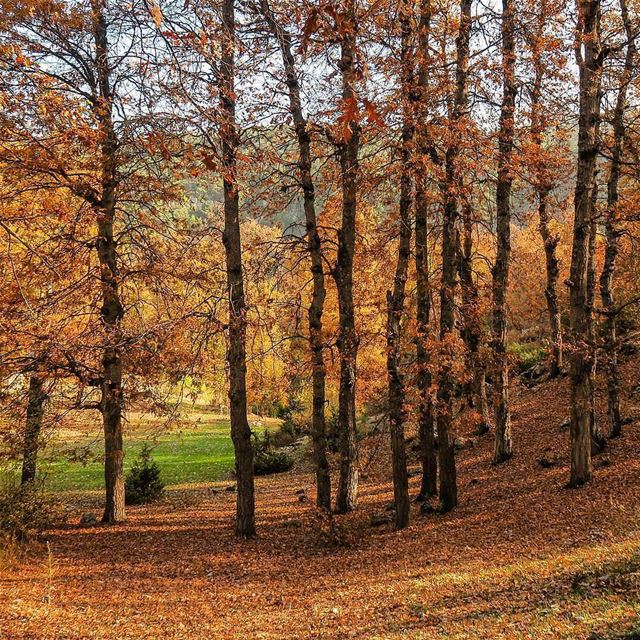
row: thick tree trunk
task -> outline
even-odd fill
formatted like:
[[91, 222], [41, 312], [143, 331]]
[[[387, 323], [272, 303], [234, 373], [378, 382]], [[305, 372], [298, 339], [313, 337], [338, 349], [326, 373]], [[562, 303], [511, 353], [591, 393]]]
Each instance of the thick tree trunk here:
[[[338, 292], [340, 369], [338, 422], [340, 435], [340, 473], [336, 501], [336, 510], [340, 513], [345, 513], [355, 508], [357, 504], [358, 474], [358, 449], [356, 419], [356, 362], [359, 342], [355, 325], [353, 290], [353, 264], [355, 248], [356, 228], [358, 161], [360, 134], [358, 121], [353, 116], [348, 123], [348, 132], [339, 143], [338, 148], [340, 158], [342, 191], [342, 223], [338, 235], [337, 263], [334, 272]], [[340, 69], [342, 76], [342, 97], [345, 108], [357, 102], [355, 57], [356, 37], [356, 5], [354, 0], [347, 0], [341, 43]]]
[[422, 469], [422, 478], [418, 500], [427, 500], [437, 494], [437, 454], [435, 446], [434, 428], [435, 424], [433, 401], [430, 389], [432, 382], [432, 376], [429, 369], [429, 354], [426, 346], [430, 330], [431, 303], [430, 299], [428, 229], [427, 227], [428, 211], [424, 170], [424, 158], [427, 154], [425, 125], [427, 121], [426, 105], [428, 86], [429, 59], [428, 59], [431, 12], [431, 0], [421, 0], [420, 6], [418, 68], [419, 100], [417, 104], [417, 127], [419, 168], [416, 172], [415, 181], [415, 255], [416, 277], [416, 384], [419, 395], [418, 424]]
[[117, 260], [117, 243], [113, 233], [116, 213], [117, 163], [118, 144], [113, 121], [113, 97], [110, 82], [109, 51], [106, 16], [106, 0], [93, 0], [93, 22], [96, 53], [97, 87], [100, 99], [96, 102], [94, 108], [101, 134], [101, 195], [94, 208], [96, 214], [98, 235], [96, 245], [99, 263], [102, 297], [101, 318], [105, 333], [105, 344], [102, 357], [101, 406], [105, 444], [105, 474], [106, 498], [103, 522], [114, 523], [124, 520], [125, 512], [123, 461], [124, 457], [122, 423], [124, 396], [122, 382], [122, 331], [121, 324], [124, 312], [119, 291]]
[[511, 164], [514, 139], [514, 121], [516, 90], [515, 67], [515, 21], [513, 0], [503, 0], [502, 26], [503, 94], [500, 118], [497, 189], [496, 194], [497, 248], [495, 263], [493, 269], [493, 281], [492, 300], [493, 304], [492, 321], [493, 346], [495, 361], [495, 388], [496, 402], [494, 464], [500, 463], [510, 458], [513, 454], [509, 400], [508, 360], [506, 350], [506, 325], [507, 319], [506, 300], [509, 276], [509, 267], [511, 246], [510, 241], [512, 170]]
[[391, 439], [396, 528], [400, 529], [408, 526], [410, 517], [410, 507], [404, 430], [405, 414], [404, 404], [405, 396], [404, 379], [399, 367], [401, 330], [401, 320], [404, 309], [405, 291], [410, 256], [411, 226], [410, 212], [412, 200], [412, 164], [410, 158], [413, 128], [409, 102], [413, 72], [413, 64], [411, 58], [411, 20], [410, 9], [407, 3], [402, 2], [400, 7], [401, 35], [401, 67], [404, 119], [402, 138], [399, 215], [399, 238], [397, 259], [393, 289], [387, 292], [387, 358], [389, 418]]
[[628, 89], [635, 62], [636, 50], [635, 39], [626, 0], [620, 0], [621, 13], [628, 42], [624, 67], [613, 116], [613, 141], [607, 188], [607, 208], [605, 220], [605, 235], [606, 241], [604, 263], [599, 282], [601, 299], [605, 317], [602, 329], [607, 387], [609, 428], [611, 437], [619, 437], [622, 433], [622, 419], [620, 405], [618, 360], [617, 349], [617, 316], [613, 286], [618, 250], [618, 243], [621, 232], [617, 208], [619, 200], [619, 184], [626, 132], [624, 119], [627, 106]]
[[229, 369], [229, 390], [231, 434], [235, 452], [235, 468], [237, 484], [236, 519], [235, 534], [242, 537], [252, 537], [255, 533], [255, 512], [253, 454], [250, 429], [247, 417], [246, 364], [246, 338], [247, 312], [244, 290], [237, 176], [237, 158], [238, 136], [236, 128], [235, 83], [234, 53], [235, 49], [235, 21], [234, 0], [223, 0], [222, 9], [223, 35], [221, 41], [221, 58], [219, 72], [220, 112], [220, 136], [222, 152], [224, 209], [224, 225], [223, 242], [225, 249], [229, 307], [229, 321], [227, 358]]
[[303, 203], [306, 225], [307, 248], [310, 256], [313, 287], [311, 301], [308, 311], [310, 341], [313, 371], [312, 376], [312, 434], [316, 472], [317, 506], [326, 511], [331, 510], [331, 486], [330, 469], [327, 454], [325, 411], [326, 369], [324, 361], [324, 348], [322, 320], [326, 295], [321, 241], [318, 229], [315, 202], [315, 193], [312, 172], [311, 140], [306, 120], [303, 113], [299, 81], [292, 49], [291, 36], [277, 23], [267, 0], [261, 0], [261, 11], [270, 29], [280, 46], [288, 90], [290, 110], [292, 116], [299, 148], [298, 168], [303, 192]]
[[592, 472], [591, 456], [592, 376], [594, 361], [591, 341], [592, 329], [592, 309], [589, 304], [589, 278], [590, 242], [593, 212], [593, 196], [595, 185], [597, 145], [597, 125], [600, 114], [599, 99], [600, 95], [602, 64], [600, 32], [600, 0], [577, 0], [578, 16], [578, 42], [576, 48], [576, 56], [579, 68], [580, 84], [578, 150], [572, 256], [570, 275], [570, 297], [569, 304], [572, 347], [570, 361], [571, 393], [571, 440], [572, 444], [570, 486], [576, 487], [590, 481]]
[[23, 444], [23, 458], [21, 478], [21, 484], [24, 485], [35, 480], [40, 437], [44, 412], [44, 405], [47, 397], [43, 387], [43, 381], [38, 375], [32, 375], [29, 380], [28, 399], [24, 437]]

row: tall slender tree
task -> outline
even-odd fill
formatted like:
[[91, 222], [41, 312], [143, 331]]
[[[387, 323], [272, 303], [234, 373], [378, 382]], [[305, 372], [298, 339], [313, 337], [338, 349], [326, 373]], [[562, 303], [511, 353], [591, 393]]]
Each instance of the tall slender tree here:
[[515, 3], [511, 0], [503, 0], [502, 7], [501, 42], [502, 56], [503, 90], [498, 141], [498, 171], [496, 195], [497, 249], [493, 272], [492, 303], [492, 339], [495, 361], [495, 375], [496, 405], [494, 463], [500, 463], [510, 458], [513, 454], [509, 402], [509, 388], [508, 363], [506, 349], [506, 331], [507, 319], [506, 300], [509, 277], [509, 266], [511, 247], [510, 233], [511, 217], [511, 195], [513, 179], [512, 157], [514, 144], [515, 112], [515, 103], [517, 90], [515, 72], [516, 62], [515, 39]]
[[326, 295], [322, 248], [317, 219], [312, 164], [311, 136], [306, 118], [303, 111], [299, 76], [292, 46], [292, 37], [277, 20], [267, 0], [260, 0], [260, 10], [273, 36], [277, 40], [282, 56], [289, 100], [289, 109], [292, 117], [299, 150], [298, 163], [298, 170], [303, 193], [303, 204], [306, 226], [307, 249], [310, 256], [313, 288], [308, 312], [309, 332], [312, 360], [312, 433], [316, 471], [317, 505], [326, 511], [331, 510], [331, 482], [328, 458], [325, 418], [326, 374], [322, 320]]
[[415, 195], [415, 257], [416, 279], [416, 384], [419, 396], [418, 421], [418, 430], [420, 443], [422, 472], [419, 499], [424, 500], [437, 495], [437, 457], [434, 434], [434, 405], [431, 393], [432, 376], [429, 367], [429, 355], [427, 344], [430, 331], [431, 299], [429, 276], [429, 244], [428, 221], [429, 205], [427, 191], [426, 169], [429, 159], [427, 126], [430, 59], [429, 40], [432, 13], [431, 0], [421, 0], [419, 5], [417, 67], [415, 113], [416, 130]]
[[617, 345], [617, 316], [614, 292], [614, 279], [619, 248], [619, 239], [622, 232], [620, 225], [619, 206], [619, 187], [626, 134], [625, 115], [628, 104], [628, 92], [636, 61], [637, 50], [635, 40], [637, 36], [634, 32], [626, 0], [620, 0], [621, 17], [627, 42], [624, 63], [612, 119], [613, 137], [607, 185], [607, 207], [605, 217], [605, 256], [599, 283], [602, 306], [605, 316], [602, 329], [604, 345], [604, 354], [607, 385], [609, 430], [612, 438], [622, 434], [622, 419], [620, 407], [619, 379]]
[[[456, 291], [458, 262], [457, 257], [457, 224], [459, 213], [459, 207], [457, 194], [459, 185], [459, 169], [457, 165], [460, 152], [459, 138], [462, 121], [466, 111], [468, 91], [467, 79], [468, 73], [470, 38], [472, 22], [471, 15], [472, 0], [460, 0], [460, 21], [456, 44], [455, 93], [451, 115], [453, 134], [453, 142], [448, 145], [445, 154], [445, 177], [442, 187], [444, 202], [442, 241], [442, 271], [440, 295], [440, 339], [444, 342], [451, 339], [455, 328]], [[446, 357], [440, 369], [437, 396], [438, 406], [437, 417], [440, 509], [445, 512], [457, 506], [457, 485], [453, 436], [453, 377], [451, 364]]]
[[337, 262], [333, 273], [338, 292], [340, 370], [338, 423], [340, 436], [340, 471], [336, 502], [336, 510], [342, 514], [356, 508], [358, 487], [358, 449], [356, 419], [356, 365], [359, 341], [355, 323], [353, 288], [353, 267], [355, 248], [360, 136], [360, 127], [357, 115], [358, 97], [357, 84], [358, 76], [356, 58], [357, 36], [357, 0], [345, 0], [344, 10], [340, 12], [338, 28], [340, 44], [340, 58], [339, 65], [342, 81], [342, 125], [338, 134], [337, 147], [340, 163], [342, 198], [342, 219], [338, 234]]
[[569, 486], [577, 487], [589, 481], [592, 475], [591, 448], [592, 387], [591, 378], [595, 364], [593, 349], [591, 344], [593, 311], [589, 304], [589, 269], [596, 172], [598, 122], [600, 117], [600, 103], [603, 55], [601, 40], [601, 5], [599, 0], [577, 0], [578, 21], [575, 51], [579, 72], [579, 124], [572, 255], [569, 284], [569, 312], [572, 347], [570, 361], [571, 393], [571, 469]]
[[400, 159], [399, 239], [395, 273], [392, 290], [387, 291], [387, 361], [389, 420], [391, 437], [395, 515], [395, 523], [398, 530], [409, 525], [410, 511], [404, 428], [405, 416], [404, 403], [405, 399], [404, 378], [400, 368], [401, 322], [404, 310], [405, 292], [410, 254], [411, 233], [412, 177], [411, 148], [413, 136], [412, 107], [410, 103], [414, 71], [412, 37], [413, 14], [411, 3], [404, 0], [398, 6], [401, 35], [400, 67], [401, 83], [401, 102], [403, 114]]
[[229, 392], [231, 432], [235, 453], [235, 467], [237, 482], [236, 522], [235, 531], [238, 536], [249, 537], [255, 535], [255, 510], [253, 452], [250, 429], [247, 416], [246, 357], [247, 306], [245, 301], [239, 209], [239, 189], [237, 177], [237, 152], [239, 141], [236, 123], [235, 62], [235, 0], [222, 0], [222, 33], [218, 83], [220, 118], [219, 132], [222, 150], [223, 192], [224, 202], [224, 226], [223, 241], [225, 249], [229, 308], [229, 320], [227, 358], [229, 370]]
[[540, 0], [536, 10], [535, 24], [531, 38], [531, 56], [534, 68], [534, 77], [531, 93], [531, 119], [530, 126], [535, 155], [534, 161], [533, 178], [537, 201], [538, 217], [538, 227], [545, 251], [546, 275], [545, 296], [549, 320], [551, 343], [551, 353], [550, 376], [555, 378], [563, 369], [563, 337], [561, 315], [558, 296], [558, 281], [560, 274], [560, 265], [557, 253], [559, 236], [553, 232], [550, 224], [549, 199], [553, 186], [550, 177], [550, 173], [544, 165], [545, 159], [543, 152], [544, 137], [547, 133], [546, 116], [543, 106], [543, 92], [547, 63], [545, 59], [545, 35], [549, 14], [549, 0]]

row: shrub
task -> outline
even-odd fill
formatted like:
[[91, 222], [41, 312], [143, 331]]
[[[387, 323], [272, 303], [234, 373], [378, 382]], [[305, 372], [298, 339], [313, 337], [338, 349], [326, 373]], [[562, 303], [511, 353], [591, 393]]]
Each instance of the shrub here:
[[149, 503], [160, 498], [164, 490], [164, 485], [160, 477], [161, 473], [158, 465], [151, 455], [152, 448], [146, 443], [143, 448], [131, 469], [127, 474], [125, 482], [125, 503], [131, 505], [144, 504]]
[[37, 480], [21, 485], [12, 477], [5, 477], [0, 485], [0, 536], [6, 539], [24, 542], [46, 529], [50, 528], [57, 521], [63, 520], [65, 515], [63, 507], [57, 502], [53, 496], [45, 491], [43, 481]]
[[543, 347], [534, 343], [523, 343], [515, 342], [509, 344], [507, 348], [508, 352], [513, 358], [519, 371], [523, 373], [542, 362], [547, 358], [547, 350]]
[[272, 436], [269, 431], [265, 431], [261, 437], [258, 433], [253, 433], [254, 462], [254, 471], [255, 475], [267, 475], [284, 472], [290, 470], [293, 465], [293, 459], [291, 455], [284, 451], [276, 449], [273, 444]]

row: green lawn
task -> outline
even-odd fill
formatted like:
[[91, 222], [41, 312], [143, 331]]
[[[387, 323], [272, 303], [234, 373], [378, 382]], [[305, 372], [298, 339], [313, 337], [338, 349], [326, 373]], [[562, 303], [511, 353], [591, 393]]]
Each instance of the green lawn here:
[[[220, 481], [229, 476], [234, 464], [234, 455], [228, 419], [203, 410], [188, 414], [189, 420], [178, 429], [160, 430], [147, 418], [133, 417], [125, 432], [125, 469], [129, 469], [146, 442], [153, 447], [153, 457], [161, 468], [162, 478], [166, 485]], [[101, 435], [97, 430], [95, 434], [66, 433], [51, 440], [39, 459], [38, 471], [46, 480], [47, 487], [54, 491], [98, 490], [104, 487], [103, 455], [104, 449]], [[70, 461], [72, 451], [84, 452], [83, 461]], [[267, 429], [275, 421], [267, 420]]]

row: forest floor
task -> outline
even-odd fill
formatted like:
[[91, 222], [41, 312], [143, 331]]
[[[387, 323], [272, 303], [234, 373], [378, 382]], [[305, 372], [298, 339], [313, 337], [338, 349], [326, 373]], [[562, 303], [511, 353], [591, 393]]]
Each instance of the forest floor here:
[[[594, 481], [578, 491], [562, 488], [568, 477], [568, 431], [560, 426], [568, 412], [568, 380], [544, 382], [532, 389], [517, 387], [513, 394], [514, 459], [500, 466], [491, 466], [492, 439], [489, 435], [458, 455], [460, 507], [450, 514], [422, 516], [416, 504], [410, 528], [396, 533], [390, 524], [371, 527], [371, 514], [383, 513], [391, 498], [386, 459], [375, 460], [367, 467], [358, 511], [335, 519], [333, 532], [313, 507], [313, 476], [299, 472], [257, 479], [257, 538], [246, 542], [233, 539], [232, 524], [235, 496], [211, 483], [174, 489], [157, 505], [129, 509], [127, 522], [120, 526], [84, 528], [71, 524], [48, 533], [48, 541], [0, 568], [0, 638], [5, 639], [234, 639], [412, 639], [555, 638], [605, 640], [640, 637], [640, 394], [630, 392], [638, 384], [639, 358], [625, 363], [625, 413], [635, 419], [595, 462]], [[76, 506], [75, 520], [89, 507], [99, 511], [98, 498], [89, 496]], [[553, 465], [545, 469], [538, 462], [545, 457]], [[299, 491], [304, 489], [310, 498], [301, 503]], [[411, 478], [415, 495], [419, 478]], [[599, 409], [604, 407], [600, 390]]]

